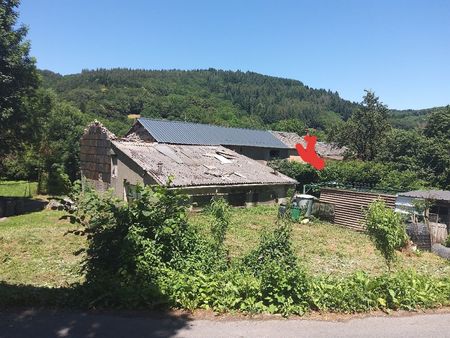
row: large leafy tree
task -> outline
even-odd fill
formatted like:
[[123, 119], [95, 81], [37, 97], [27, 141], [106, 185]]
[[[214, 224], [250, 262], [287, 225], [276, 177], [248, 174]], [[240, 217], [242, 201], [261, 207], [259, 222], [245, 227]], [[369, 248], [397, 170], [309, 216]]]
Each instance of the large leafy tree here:
[[386, 134], [390, 130], [390, 126], [387, 121], [388, 115], [388, 109], [379, 99], [374, 92], [366, 90], [366, 93], [361, 104], [361, 108], [357, 109], [346, 123], [342, 125], [341, 129], [337, 134], [336, 138], [338, 143], [343, 146], [347, 146], [360, 160], [373, 160], [378, 152], [379, 146]]
[[20, 146], [25, 134], [29, 128], [27, 121], [27, 110], [24, 103], [37, 87], [39, 82], [34, 59], [29, 56], [30, 44], [25, 39], [27, 32], [27, 28], [22, 25], [17, 27], [18, 12], [16, 10], [19, 4], [19, 0], [0, 0], [0, 170], [5, 155], [13, 152]]
[[441, 142], [446, 143], [450, 142], [450, 106], [448, 106], [444, 109], [435, 111], [429, 117], [426, 126], [424, 130], [424, 136], [438, 138]]

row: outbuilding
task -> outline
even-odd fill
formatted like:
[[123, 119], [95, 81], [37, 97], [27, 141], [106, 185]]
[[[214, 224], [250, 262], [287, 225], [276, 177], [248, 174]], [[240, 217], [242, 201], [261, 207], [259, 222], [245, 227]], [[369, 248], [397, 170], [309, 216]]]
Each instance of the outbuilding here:
[[126, 138], [119, 138], [110, 132], [99, 122], [94, 122], [87, 127], [81, 139], [80, 159], [83, 181], [101, 191], [113, 189], [115, 195], [126, 200], [133, 197], [134, 188], [137, 184], [150, 185], [165, 185], [170, 179], [172, 188], [179, 188], [191, 196], [191, 201], [194, 205], [201, 206], [209, 202], [213, 196], [218, 195], [224, 196], [233, 206], [248, 206], [263, 203], [284, 203], [289, 188], [295, 188], [296, 181], [255, 160], [221, 145], [176, 144], [156, 142], [151, 139], [145, 140], [130, 132]]

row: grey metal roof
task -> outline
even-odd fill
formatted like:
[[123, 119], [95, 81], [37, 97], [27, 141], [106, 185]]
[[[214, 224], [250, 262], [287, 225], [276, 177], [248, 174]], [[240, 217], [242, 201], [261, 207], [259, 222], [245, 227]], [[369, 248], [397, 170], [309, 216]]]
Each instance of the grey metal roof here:
[[401, 193], [397, 194], [400, 196], [411, 197], [416, 198], [429, 199], [446, 201], [450, 201], [450, 191], [446, 190], [415, 190], [417, 191], [413, 191]]
[[157, 181], [161, 184], [166, 183], [169, 177], [173, 178], [172, 185], [178, 187], [217, 185], [295, 185], [297, 181], [278, 172], [267, 166], [222, 146], [188, 145], [163, 144], [157, 143], [127, 141], [123, 140], [115, 140], [111, 142], [116, 149], [131, 159]]
[[289, 147], [279, 140], [268, 131], [238, 128], [233, 128], [210, 125], [166, 120], [159, 120], [144, 118], [137, 119], [147, 131], [160, 143], [178, 144], [199, 145], [226, 145], [245, 146], [285, 149]]

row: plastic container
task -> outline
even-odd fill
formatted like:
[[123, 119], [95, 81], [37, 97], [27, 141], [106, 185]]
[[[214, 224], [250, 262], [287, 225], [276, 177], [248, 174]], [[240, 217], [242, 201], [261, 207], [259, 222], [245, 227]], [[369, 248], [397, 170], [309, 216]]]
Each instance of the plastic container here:
[[295, 221], [298, 221], [300, 217], [301, 213], [301, 209], [299, 207], [293, 206], [291, 209], [291, 219]]

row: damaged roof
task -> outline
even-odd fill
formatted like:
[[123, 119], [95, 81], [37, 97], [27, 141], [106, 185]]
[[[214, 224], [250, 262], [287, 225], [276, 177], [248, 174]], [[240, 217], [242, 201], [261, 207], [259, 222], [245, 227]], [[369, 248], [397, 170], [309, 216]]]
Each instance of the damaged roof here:
[[275, 171], [271, 168], [247, 157], [239, 154], [221, 146], [179, 145], [137, 142], [122, 140], [116, 140], [111, 143], [121, 152], [131, 159], [160, 184], [165, 184], [171, 175], [173, 177], [172, 186], [182, 187], [193, 186], [254, 184], [264, 185], [268, 184], [281, 185], [297, 184], [295, 180]]
[[[344, 147], [338, 147], [333, 144], [329, 143], [321, 142], [316, 142], [316, 151], [320, 156], [338, 160], [342, 160], [345, 152], [348, 149]], [[295, 149], [295, 144], [302, 144], [305, 148], [306, 144], [304, 139], [294, 132], [270, 131], [273, 135], [291, 149]]]
[[200, 145], [227, 145], [276, 148], [284, 149], [288, 147], [268, 131], [238, 128], [225, 127], [203, 124], [175, 121], [150, 119], [146, 118], [139, 118], [138, 121], [157, 142], [162, 143], [177, 144]]
[[397, 195], [402, 196], [416, 198], [435, 200], [448, 201], [450, 201], [450, 191], [446, 190], [415, 190], [417, 191], [413, 191], [400, 193]]

